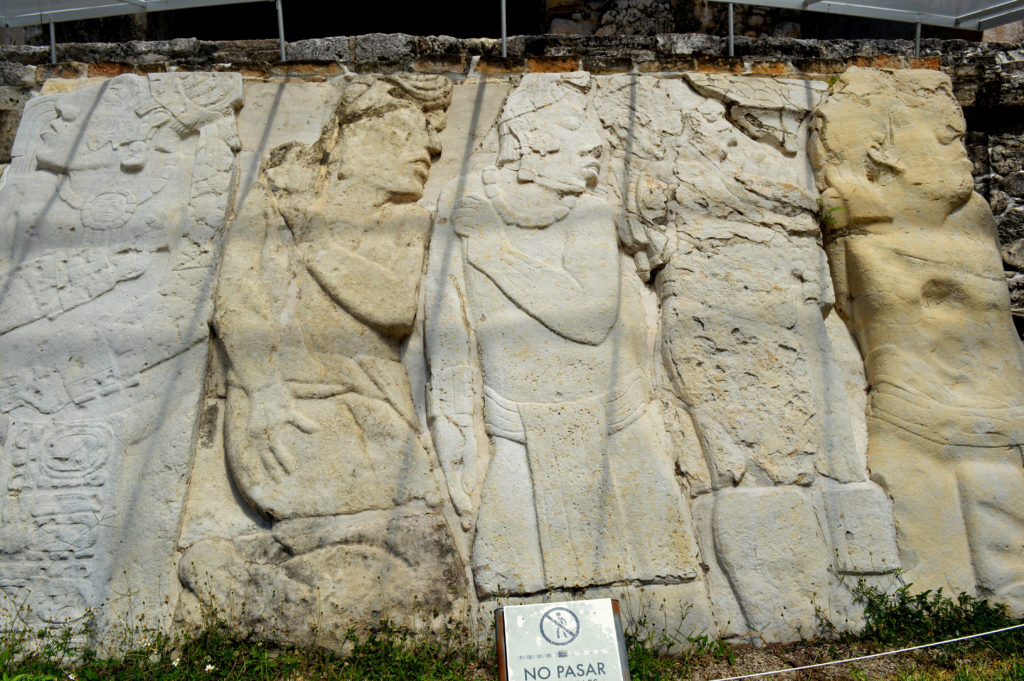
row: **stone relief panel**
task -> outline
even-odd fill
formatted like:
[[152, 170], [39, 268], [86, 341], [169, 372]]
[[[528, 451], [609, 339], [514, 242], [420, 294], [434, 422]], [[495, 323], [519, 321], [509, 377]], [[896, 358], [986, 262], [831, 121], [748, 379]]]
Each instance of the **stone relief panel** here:
[[[616, 595], [627, 610], [694, 631], [785, 641], [814, 630], [818, 606], [836, 622], [858, 623], [847, 580], [889, 585], [901, 564], [919, 587], [975, 592], [1024, 610], [1021, 391], [1024, 354], [1010, 323], [991, 214], [975, 194], [961, 144], [963, 122], [941, 74], [852, 70], [829, 92], [824, 83], [695, 73], [678, 77], [530, 74], [519, 80], [468, 79], [457, 86], [435, 75], [345, 76], [323, 83], [246, 82], [253, 106], [236, 118], [244, 89], [238, 76], [176, 73], [123, 77], [27, 103], [11, 164], [0, 182], [0, 354], [7, 361], [0, 377], [0, 617], [10, 623], [17, 603], [32, 605], [36, 623], [79, 619], [92, 607], [111, 617], [146, 604], [176, 604], [179, 623], [199, 622], [204, 606], [270, 640], [341, 647], [349, 627], [371, 628], [385, 617], [413, 627], [440, 628], [463, 616], [489, 622], [492, 607], [510, 599]], [[221, 232], [238, 176], [239, 189], [221, 257]], [[439, 132], [454, 142], [439, 165]]]
[[[333, 110], [314, 143], [288, 142], [270, 150], [230, 226], [217, 292], [214, 322], [226, 365], [223, 440], [230, 476], [241, 499], [262, 518], [247, 532], [214, 531], [190, 546], [179, 563], [179, 575], [196, 603], [227, 605], [240, 626], [274, 627], [285, 640], [301, 642], [314, 635], [321, 644], [341, 646], [348, 626], [375, 626], [385, 615], [409, 624], [443, 620], [464, 587], [462, 569], [443, 515], [429, 437], [420, 431], [401, 348], [413, 328], [431, 220], [429, 212], [416, 204], [439, 148], [437, 134], [443, 127], [452, 85], [445, 77], [401, 75], [387, 78], [351, 77], [326, 88]], [[330, 630], [317, 631], [319, 621], [333, 623]], [[272, 594], [287, 594], [284, 608]]]
[[100, 632], [110, 618], [148, 602], [152, 624], [160, 625], [168, 616], [164, 603], [178, 596], [175, 587], [152, 577], [173, 568], [175, 542], [193, 444], [197, 399], [206, 367], [208, 327], [220, 235], [233, 186], [238, 137], [233, 116], [242, 103], [241, 79], [235, 74], [171, 74], [127, 75], [65, 94], [36, 97], [28, 103], [0, 189], [0, 356], [6, 358], [0, 379], [0, 513], [4, 529], [0, 539], [0, 620], [32, 625], [80, 620], [90, 608], [100, 611]]
[[613, 208], [603, 182], [607, 148], [595, 105], [595, 79], [581, 73], [566, 75], [527, 75], [506, 98], [493, 135], [477, 155], [490, 157], [450, 183], [440, 198], [427, 276], [425, 336], [429, 376], [428, 413], [449, 496], [462, 523], [477, 596], [487, 603], [498, 595], [518, 595], [643, 584], [674, 593], [675, 604], [689, 600], [702, 626], [713, 628], [684, 485], [677, 478], [659, 403], [652, 398], [650, 303], [628, 257], [619, 249]]
[[937, 72], [852, 69], [842, 76], [816, 117], [812, 149], [817, 181], [828, 217], [824, 237], [836, 293], [836, 305], [858, 342], [870, 382], [868, 460], [872, 476], [893, 498], [901, 558], [909, 582], [922, 589], [975, 593], [1004, 602], [1019, 616], [1024, 610], [1024, 471], [1021, 451], [1024, 435], [1024, 350], [1012, 324], [994, 222], [989, 206], [973, 189], [970, 164], [963, 145], [964, 119], [952, 95], [949, 77]]
[[[837, 577], [842, 574], [874, 575], [898, 568], [891, 513], [882, 491], [867, 478], [857, 391], [864, 386], [852, 342], [832, 314], [833, 295], [816, 219], [817, 207], [805, 149], [810, 113], [827, 89], [821, 82], [769, 80], [710, 74], [686, 74], [683, 79], [609, 78], [599, 82], [598, 113], [611, 135], [612, 153], [608, 186], [621, 205], [618, 224], [621, 246], [634, 256], [635, 272], [652, 286], [660, 303], [659, 380], [679, 469], [688, 480], [715, 615], [726, 635], [752, 634], [775, 640], [792, 638], [817, 626], [817, 607], [839, 620], [857, 616], [850, 594]], [[854, 512], [862, 504], [878, 510], [869, 513]]]

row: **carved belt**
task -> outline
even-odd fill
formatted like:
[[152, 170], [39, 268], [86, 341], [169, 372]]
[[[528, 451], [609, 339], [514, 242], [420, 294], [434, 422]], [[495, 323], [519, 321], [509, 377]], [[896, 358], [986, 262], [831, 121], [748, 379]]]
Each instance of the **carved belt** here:
[[[640, 416], [648, 400], [645, 375], [638, 369], [626, 377], [614, 391], [605, 391], [582, 399], [558, 404], [581, 406], [586, 403], [593, 403], [593, 408], [607, 410], [607, 433], [612, 434], [623, 430]], [[484, 386], [484, 415], [486, 432], [490, 435], [511, 440], [526, 445], [526, 431], [520, 408], [520, 403], [503, 397], [488, 386]]]

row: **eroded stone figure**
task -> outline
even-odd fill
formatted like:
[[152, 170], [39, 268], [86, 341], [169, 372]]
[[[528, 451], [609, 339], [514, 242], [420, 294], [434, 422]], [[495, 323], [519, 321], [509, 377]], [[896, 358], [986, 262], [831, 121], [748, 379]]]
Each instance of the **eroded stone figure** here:
[[622, 266], [611, 205], [594, 191], [602, 170], [603, 140], [587, 99], [591, 84], [587, 73], [564, 76], [528, 75], [508, 97], [498, 121], [498, 155], [495, 164], [455, 180], [442, 195], [432, 244], [427, 295], [426, 349], [430, 370], [429, 406], [432, 432], [454, 506], [472, 535], [471, 559], [477, 592], [482, 596], [630, 582], [672, 584], [696, 579], [697, 562], [688, 509], [663, 441], [661, 416], [650, 398], [648, 334], [636, 280]]
[[151, 604], [150, 622], [157, 624], [169, 614], [160, 604], [177, 595], [174, 586], [153, 577], [171, 570], [191, 451], [198, 395], [206, 365], [208, 328], [221, 231], [232, 189], [238, 140], [234, 116], [242, 101], [241, 80], [236, 74], [169, 74], [127, 75], [65, 94], [37, 97], [27, 106], [0, 193], [0, 271], [3, 275], [0, 296], [0, 439], [3, 443], [0, 551], [0, 613], [17, 616], [8, 605], [30, 605], [33, 622], [78, 619], [90, 608], [101, 610], [99, 625], [137, 605], [116, 596], [127, 591]]
[[949, 592], [975, 592], [1009, 604], [1016, 614], [1024, 613], [1024, 472], [1021, 447], [1024, 442], [1024, 350], [1008, 315], [1009, 303], [991, 210], [973, 188], [971, 169], [962, 141], [965, 125], [945, 74], [922, 71], [895, 72], [853, 69], [841, 77], [832, 96], [818, 112], [813, 147], [816, 174], [828, 218], [825, 236], [839, 310], [857, 339], [870, 383], [868, 462], [873, 476], [893, 497], [901, 556], [908, 580], [921, 589], [944, 587]]
[[[270, 623], [275, 591], [288, 594], [297, 607], [279, 612], [296, 637], [311, 636], [310, 625], [319, 621], [303, 602], [323, 611], [328, 621], [373, 627], [385, 616], [423, 615], [426, 620], [447, 608], [461, 577], [439, 507], [440, 498], [413, 404], [399, 346], [412, 329], [431, 219], [416, 203], [438, 148], [436, 133], [442, 127], [451, 84], [444, 77], [412, 76], [354, 78], [342, 83], [336, 111], [315, 144], [288, 143], [272, 151], [231, 227], [218, 287], [215, 325], [228, 360], [225, 429], [226, 458], [238, 491], [254, 509], [271, 521], [268, 530], [247, 536], [205, 540], [192, 547], [179, 564], [182, 579], [202, 600], [236, 591], [262, 606], [237, 615], [246, 621]], [[407, 612], [385, 614], [383, 600]], [[340, 645], [344, 631], [332, 631], [333, 643]]]
[[861, 369], [847, 331], [831, 314], [833, 298], [824, 254], [817, 241], [816, 204], [804, 150], [810, 113], [826, 89], [822, 83], [780, 79], [770, 81], [717, 74], [689, 74], [677, 81], [618, 76], [602, 81], [597, 111], [613, 136], [614, 169], [609, 183], [620, 197], [619, 239], [634, 256], [636, 274], [651, 284], [660, 302], [660, 384], [680, 469], [687, 476], [714, 613], [725, 635], [753, 634], [783, 641], [817, 626], [819, 610], [840, 621], [856, 617], [851, 594], [842, 584], [898, 568], [890, 507], [881, 490], [868, 480], [863, 450], [863, 417], [855, 418]]
[[430, 168], [431, 156], [440, 153], [435, 137], [450, 86], [446, 79], [405, 78], [349, 83], [327, 132], [314, 146], [290, 145], [274, 150], [260, 182], [247, 198], [225, 257], [215, 322], [230, 360], [227, 429], [228, 460], [241, 492], [258, 510], [274, 518], [321, 515], [392, 506], [425, 497], [433, 487], [399, 350], [400, 341], [411, 332], [430, 223], [429, 213], [415, 204]]

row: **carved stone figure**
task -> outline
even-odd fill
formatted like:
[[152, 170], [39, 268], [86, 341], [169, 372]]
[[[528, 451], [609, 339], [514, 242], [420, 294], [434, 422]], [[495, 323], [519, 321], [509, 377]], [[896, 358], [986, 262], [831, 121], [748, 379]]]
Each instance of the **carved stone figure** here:
[[1024, 613], [1024, 474], [1021, 446], [1024, 442], [1024, 350], [1008, 315], [1009, 303], [991, 210], [973, 188], [971, 166], [962, 143], [965, 127], [947, 76], [937, 72], [852, 69], [841, 77], [829, 101], [818, 110], [812, 152], [826, 217], [825, 237], [839, 309], [858, 341], [870, 385], [868, 461], [873, 477], [893, 497], [901, 557], [909, 582], [922, 589], [942, 587], [951, 592], [975, 592], [1009, 604], [1017, 615]]
[[843, 382], [860, 376], [844, 376], [843, 353], [856, 355], [845, 328], [829, 317], [833, 298], [824, 255], [817, 241], [816, 207], [804, 153], [809, 115], [826, 88], [820, 83], [780, 79], [772, 81], [714, 74], [689, 74], [678, 82], [617, 75], [602, 83], [598, 109], [605, 126], [612, 130], [615, 160], [611, 183], [621, 198], [620, 240], [633, 255], [638, 275], [652, 284], [660, 302], [662, 381], [675, 449], [694, 496], [693, 509], [715, 617], [729, 635], [754, 634], [784, 640], [816, 626], [818, 608], [837, 620], [855, 616], [851, 595], [837, 575], [866, 577], [898, 568], [890, 508], [880, 488], [868, 481], [863, 449], [858, 449], [856, 400], [850, 400]]
[[[317, 602], [316, 607], [283, 608], [281, 618], [296, 636], [308, 636], [319, 609], [330, 622], [373, 627], [385, 616], [382, 600], [428, 619], [449, 606], [460, 585], [461, 568], [439, 509], [440, 497], [401, 359], [401, 343], [412, 330], [431, 219], [428, 212], [416, 204], [439, 146], [435, 135], [443, 126], [451, 85], [445, 77], [412, 75], [383, 78], [361, 77], [342, 82], [335, 112], [314, 144], [289, 143], [272, 150], [230, 229], [218, 288], [215, 327], [227, 356], [225, 443], [228, 467], [239, 492], [254, 509], [271, 521], [270, 529], [251, 536], [209, 539], [192, 546], [179, 563], [181, 579], [201, 600], [225, 598], [233, 588], [247, 600], [271, 608], [273, 591], [290, 593], [297, 604]], [[269, 621], [261, 607], [235, 613], [242, 623]], [[343, 629], [331, 633], [341, 645]]]
[[435, 137], [451, 87], [445, 78], [400, 78], [352, 82], [345, 88], [333, 119], [317, 144], [281, 146], [272, 153], [262, 179], [250, 193], [232, 230], [219, 285], [215, 323], [229, 358], [227, 440], [228, 461], [241, 493], [261, 512], [275, 519], [387, 508], [427, 497], [434, 488], [425, 451], [421, 445], [406, 372], [400, 361], [399, 342], [411, 332], [430, 223], [429, 213], [415, 204], [430, 169], [431, 156], [440, 153]]
[[442, 195], [432, 248], [427, 308], [426, 350], [430, 369], [429, 408], [432, 432], [454, 506], [473, 535], [471, 557], [477, 594], [524, 593], [635, 581], [668, 584], [696, 579], [697, 563], [689, 513], [663, 441], [661, 416], [651, 401], [647, 327], [635, 280], [622, 270], [611, 205], [594, 191], [601, 173], [603, 146], [599, 125], [587, 106], [588, 74], [562, 76], [528, 75], [508, 97], [498, 121], [499, 149], [496, 164], [453, 181]]
[[143, 77], [128, 75], [66, 94], [39, 97], [28, 103], [0, 191], [0, 273], [0, 356], [5, 357], [0, 376], [0, 483], [5, 491], [0, 499], [0, 588], [7, 599], [0, 607], [6, 616], [19, 616], [10, 605], [31, 605], [34, 621], [62, 622], [104, 605], [102, 617], [114, 617], [139, 603], [121, 602], [114, 594], [127, 592], [150, 603], [154, 622], [168, 615], [159, 605], [177, 592], [153, 578], [173, 565], [176, 535], [191, 453], [198, 394], [206, 366], [211, 279], [217, 264], [219, 237], [232, 187], [237, 136], [233, 115], [241, 103], [241, 79], [236, 75], [167, 73]]

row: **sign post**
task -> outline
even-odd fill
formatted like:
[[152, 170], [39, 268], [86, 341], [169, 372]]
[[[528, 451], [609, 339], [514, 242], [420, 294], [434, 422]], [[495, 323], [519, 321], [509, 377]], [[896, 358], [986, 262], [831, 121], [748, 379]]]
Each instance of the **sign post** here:
[[499, 678], [503, 681], [629, 681], [629, 671], [618, 602], [612, 599], [544, 603], [500, 608], [495, 611]]

